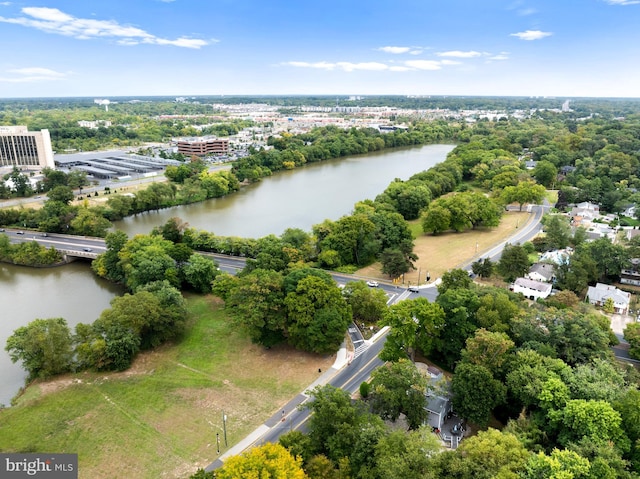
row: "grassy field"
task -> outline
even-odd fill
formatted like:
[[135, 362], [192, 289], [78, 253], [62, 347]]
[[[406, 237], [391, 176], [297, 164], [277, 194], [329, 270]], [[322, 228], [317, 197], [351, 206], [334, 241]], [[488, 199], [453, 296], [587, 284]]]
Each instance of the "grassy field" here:
[[[483, 253], [512, 235], [516, 231], [516, 227], [522, 227], [528, 220], [531, 213], [514, 211], [504, 213], [499, 227], [489, 229], [473, 230], [461, 233], [448, 233], [437, 235], [425, 235], [422, 231], [419, 219], [410, 223], [415, 238], [414, 243], [414, 250], [419, 259], [415, 262], [416, 270], [405, 274], [405, 284], [413, 284], [425, 282], [427, 273], [429, 273], [432, 281], [439, 277], [446, 271], [459, 266], [473, 259], [482, 257]], [[358, 276], [377, 278], [384, 281], [389, 281], [389, 278], [381, 273], [379, 262], [357, 271]]]
[[288, 348], [265, 349], [255, 345], [234, 330], [214, 297], [191, 297], [188, 302], [195, 322], [180, 344], [165, 346], [155, 351], [141, 355], [130, 370], [120, 373], [104, 374], [86, 373], [66, 376], [30, 386], [15, 406], [0, 411], [0, 451], [78, 452], [80, 478], [159, 477], [187, 477], [200, 467], [204, 467], [216, 459], [216, 432], [220, 433], [222, 453], [224, 449], [222, 415], [226, 413], [229, 447], [240, 440], [318, 377], [318, 368], [330, 368], [334, 358], [302, 353]]

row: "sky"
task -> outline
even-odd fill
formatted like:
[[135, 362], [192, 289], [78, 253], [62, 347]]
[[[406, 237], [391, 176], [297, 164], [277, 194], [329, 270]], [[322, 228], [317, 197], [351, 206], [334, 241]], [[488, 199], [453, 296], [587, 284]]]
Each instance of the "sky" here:
[[0, 98], [27, 97], [66, 97], [242, 95], [426, 95], [598, 97], [640, 97], [640, 0], [125, 0], [0, 0]]

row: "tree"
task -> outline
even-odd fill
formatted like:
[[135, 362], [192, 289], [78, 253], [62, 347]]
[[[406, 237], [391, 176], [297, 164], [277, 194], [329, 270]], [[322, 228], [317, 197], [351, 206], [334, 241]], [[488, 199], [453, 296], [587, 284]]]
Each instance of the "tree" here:
[[390, 419], [394, 422], [402, 413], [406, 416], [411, 429], [415, 429], [426, 420], [426, 392], [427, 382], [425, 377], [419, 372], [414, 363], [406, 359], [401, 359], [396, 362], [388, 363], [384, 366], [377, 369], [372, 373], [370, 401], [373, 412], [380, 415], [384, 419]]
[[499, 431], [493, 428], [483, 431], [479, 431], [477, 435], [465, 439], [460, 445], [457, 451], [468, 465], [470, 474], [464, 476], [480, 479], [518, 477], [515, 475], [521, 471], [531, 454], [514, 434]]
[[462, 362], [456, 367], [452, 382], [453, 407], [460, 416], [483, 427], [489, 422], [490, 414], [494, 408], [504, 403], [506, 396], [506, 388], [500, 381], [496, 380], [488, 369], [483, 366]]
[[368, 421], [363, 403], [352, 403], [349, 393], [329, 385], [315, 387], [311, 392], [314, 400], [305, 403], [304, 407], [309, 409], [313, 412], [309, 420], [309, 436], [314, 451], [324, 454], [332, 460], [336, 462], [350, 454], [360, 432], [360, 425]]
[[489, 278], [493, 273], [494, 267], [494, 263], [488, 258], [483, 258], [485, 259], [480, 259], [472, 263], [472, 272], [477, 275], [483, 278]]
[[55, 201], [63, 203], [67, 205], [74, 199], [74, 194], [72, 189], [67, 186], [62, 185], [55, 187], [48, 192], [48, 201]]
[[120, 264], [125, 277], [125, 283], [130, 290], [134, 291], [139, 287], [150, 282], [167, 279], [175, 286], [179, 286], [180, 282], [175, 260], [169, 255], [173, 248], [173, 243], [164, 239], [160, 236], [144, 235], [136, 235], [133, 239], [129, 240], [119, 252]]
[[111, 222], [97, 213], [98, 212], [83, 207], [78, 209], [78, 212], [75, 218], [70, 222], [70, 226], [73, 233], [77, 235], [104, 237], [108, 230], [112, 226]]
[[573, 451], [554, 449], [549, 456], [542, 452], [531, 456], [525, 465], [524, 472], [520, 475], [524, 479], [537, 479], [541, 478], [558, 479], [567, 479], [590, 478], [590, 471], [591, 467], [588, 459], [582, 457]]
[[382, 265], [382, 272], [388, 275], [392, 278], [397, 278], [403, 274], [415, 269], [413, 262], [419, 258], [414, 253], [405, 254], [400, 248], [386, 248], [381, 254], [379, 259]]
[[640, 323], [631, 323], [626, 326], [624, 333], [624, 339], [629, 343], [630, 347], [629, 352], [630, 356], [636, 359], [640, 359]]
[[543, 218], [543, 222], [545, 234], [546, 245], [548, 250], [563, 249], [569, 245], [571, 236], [571, 229], [568, 220], [565, 216], [555, 215], [545, 215]]
[[321, 353], [333, 352], [337, 350], [343, 338], [345, 332], [351, 320], [351, 311], [336, 284], [328, 284], [322, 279], [312, 275], [308, 275], [297, 283], [295, 290], [288, 293], [284, 301], [287, 313], [288, 335], [289, 342], [295, 347], [303, 350]]
[[544, 197], [546, 191], [543, 185], [537, 185], [531, 181], [521, 181], [515, 186], [507, 186], [502, 190], [501, 197], [505, 204], [518, 203], [520, 211], [522, 210], [522, 206], [527, 203], [540, 203]]
[[611, 441], [623, 452], [629, 451], [630, 444], [621, 427], [622, 420], [620, 414], [606, 401], [574, 399], [569, 401], [563, 409], [550, 411], [548, 415], [551, 422], [559, 431], [558, 443], [565, 446], [573, 442], [578, 442], [584, 438], [588, 438], [599, 444]]
[[462, 354], [462, 360], [472, 364], [484, 366], [496, 376], [500, 373], [503, 366], [507, 360], [510, 352], [516, 344], [504, 333], [492, 332], [481, 328], [476, 330], [474, 336], [466, 340], [466, 347]]
[[345, 286], [342, 293], [347, 303], [351, 308], [354, 321], [371, 323], [376, 324], [382, 319], [387, 307], [387, 294], [381, 289], [368, 287], [364, 281], [350, 281]]
[[533, 172], [533, 176], [537, 182], [547, 188], [554, 188], [558, 172], [557, 168], [554, 164], [546, 160], [542, 160], [537, 162]]
[[419, 351], [426, 355], [430, 354], [445, 323], [445, 315], [441, 306], [435, 303], [431, 303], [425, 298], [419, 298], [415, 300], [406, 300], [389, 307], [385, 313], [382, 324], [391, 327], [381, 354], [381, 359], [389, 361], [395, 361], [402, 358], [408, 358], [414, 360], [416, 352]]
[[70, 370], [72, 362], [72, 342], [71, 333], [64, 318], [51, 318], [49, 319], [37, 319], [15, 330], [7, 340], [5, 349], [9, 354], [12, 362], [22, 361], [22, 365], [29, 374], [29, 378], [47, 378]]
[[247, 331], [252, 341], [269, 347], [284, 341], [287, 334], [286, 310], [284, 303], [283, 277], [281, 273], [275, 271], [256, 269], [250, 273], [239, 277], [232, 277], [228, 275], [220, 275], [214, 285], [214, 290], [219, 294], [220, 281], [224, 280], [229, 286], [227, 293], [222, 295], [225, 300], [225, 309], [231, 312], [238, 324]]
[[278, 444], [268, 443], [249, 449], [248, 451], [238, 456], [233, 456], [226, 459], [222, 467], [216, 471], [216, 479], [258, 478], [263, 479], [304, 479], [307, 477], [302, 468], [302, 459], [293, 457], [284, 447]]
[[195, 253], [190, 256], [187, 264], [182, 267], [182, 269], [186, 282], [195, 290], [204, 294], [211, 292], [212, 282], [219, 273], [218, 267], [215, 262], [200, 255]]
[[421, 222], [422, 228], [424, 233], [432, 233], [435, 235], [451, 229], [451, 213], [448, 208], [435, 202], [430, 204], [426, 212], [422, 214]]
[[92, 270], [99, 276], [108, 279], [117, 283], [123, 282], [125, 278], [125, 274], [120, 261], [119, 253], [126, 244], [128, 240], [128, 235], [120, 230], [108, 233], [105, 239], [107, 250], [92, 262]]
[[432, 469], [431, 458], [437, 456], [441, 449], [439, 438], [425, 426], [407, 433], [400, 431], [395, 431], [380, 439], [374, 450], [377, 477], [388, 479], [421, 479], [429, 476]]
[[497, 268], [498, 272], [504, 277], [506, 281], [511, 282], [517, 278], [522, 277], [528, 272], [530, 264], [526, 250], [521, 245], [511, 245], [507, 244], [504, 248], [499, 262]]
[[473, 291], [461, 288], [447, 290], [439, 295], [436, 301], [442, 308], [445, 314], [445, 323], [438, 336], [435, 346], [435, 352], [450, 368], [459, 360], [467, 338], [472, 336], [478, 326], [476, 314], [480, 305], [478, 295]]
[[438, 286], [438, 293], [443, 294], [450, 289], [466, 289], [470, 288], [472, 281], [467, 271], [460, 269], [453, 269], [443, 273], [440, 284]]

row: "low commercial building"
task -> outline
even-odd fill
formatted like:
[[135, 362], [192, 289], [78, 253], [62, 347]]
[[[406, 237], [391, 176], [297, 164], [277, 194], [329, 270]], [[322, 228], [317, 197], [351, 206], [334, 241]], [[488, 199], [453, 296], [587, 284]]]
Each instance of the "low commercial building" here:
[[0, 126], [0, 167], [26, 167], [32, 169], [40, 169], [46, 167], [54, 168], [53, 153], [49, 131], [45, 129], [40, 131], [32, 132], [28, 131], [27, 126]]

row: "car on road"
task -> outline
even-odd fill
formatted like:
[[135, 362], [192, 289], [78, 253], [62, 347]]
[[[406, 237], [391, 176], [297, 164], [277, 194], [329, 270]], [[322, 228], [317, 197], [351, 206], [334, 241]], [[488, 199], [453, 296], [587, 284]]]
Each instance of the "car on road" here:
[[413, 293], [419, 293], [419, 287], [417, 286], [409, 286], [408, 290]]
[[0, 228], [0, 232], [5, 232], [5, 229], [4, 228]]
[[88, 252], [92, 252], [92, 249], [87, 247], [82, 249], [84, 250], [82, 251]]
[[17, 234], [22, 235], [24, 234], [24, 231], [18, 231]]
[[378, 287], [379, 285], [380, 284], [376, 281], [370, 280], [369, 282], [368, 280], [366, 284], [370, 287]]

